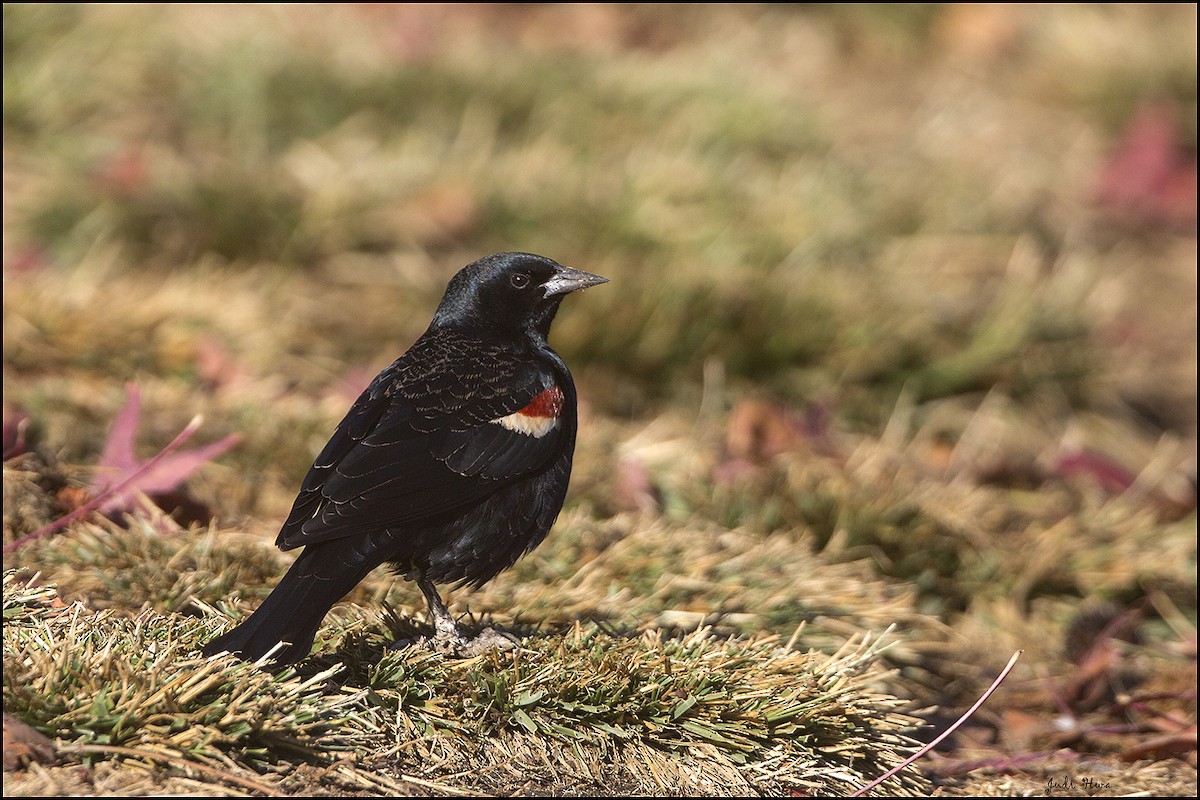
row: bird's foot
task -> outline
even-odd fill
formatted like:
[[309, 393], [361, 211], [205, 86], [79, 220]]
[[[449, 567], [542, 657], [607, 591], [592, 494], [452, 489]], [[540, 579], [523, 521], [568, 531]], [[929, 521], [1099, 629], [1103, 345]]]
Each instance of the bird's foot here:
[[391, 645], [391, 649], [402, 649], [412, 646], [426, 648], [449, 657], [460, 658], [471, 658], [489, 651], [505, 652], [520, 649], [520, 640], [512, 634], [491, 628], [485, 628], [475, 638], [470, 638], [457, 631], [450, 633], [441, 632], [432, 637], [423, 636], [416, 638], [406, 638], [398, 640]]
[[448, 632], [440, 631], [434, 638], [422, 640], [422, 644], [444, 655], [459, 658], [474, 657], [493, 650], [502, 652], [519, 649], [520, 645], [519, 639], [511, 634], [491, 628], [484, 628], [475, 638], [468, 638], [459, 631]]

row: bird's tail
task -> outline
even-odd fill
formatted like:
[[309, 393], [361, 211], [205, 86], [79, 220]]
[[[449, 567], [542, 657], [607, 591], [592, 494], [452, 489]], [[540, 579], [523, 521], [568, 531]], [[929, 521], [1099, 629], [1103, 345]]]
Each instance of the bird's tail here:
[[294, 663], [307, 656], [323, 619], [334, 604], [348, 593], [381, 561], [363, 559], [345, 538], [307, 547], [268, 597], [249, 618], [232, 630], [208, 642], [201, 650], [206, 656], [229, 651], [248, 661], [256, 661], [281, 642], [285, 643], [270, 659], [281, 665]]

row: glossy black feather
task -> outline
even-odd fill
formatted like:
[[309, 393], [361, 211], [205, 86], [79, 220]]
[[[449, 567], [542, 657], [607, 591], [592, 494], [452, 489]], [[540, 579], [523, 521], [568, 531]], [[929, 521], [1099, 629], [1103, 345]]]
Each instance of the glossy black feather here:
[[[326, 611], [374, 568], [389, 561], [401, 574], [481, 586], [539, 543], [553, 524], [566, 494], [576, 433], [576, 392], [568, 369], [545, 339], [563, 294], [604, 280], [568, 269], [540, 256], [516, 253], [487, 257], [463, 269], [452, 280], [427, 332], [402, 356], [380, 373], [353, 405], [311, 467], [276, 541], [281, 549], [306, 548], [273, 593], [244, 624], [205, 646], [206, 654], [227, 650], [255, 660], [281, 640], [291, 645], [274, 658], [285, 664], [305, 656]], [[546, 390], [562, 394], [554, 420], [541, 415], [531, 429], [529, 415], [512, 418]]]

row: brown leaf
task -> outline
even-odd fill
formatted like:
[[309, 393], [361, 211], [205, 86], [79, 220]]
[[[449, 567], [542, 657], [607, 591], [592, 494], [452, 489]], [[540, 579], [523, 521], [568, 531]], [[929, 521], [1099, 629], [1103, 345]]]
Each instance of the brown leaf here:
[[1140, 616], [1136, 610], [1124, 609], [1112, 604], [1085, 607], [1074, 618], [1068, 628], [1065, 645], [1066, 656], [1078, 666], [1062, 688], [1063, 699], [1074, 711], [1081, 712], [1097, 708], [1111, 700], [1113, 689], [1122, 666], [1122, 653], [1113, 643], [1115, 639], [1134, 643], [1138, 637], [1137, 629]]
[[1162, 736], [1158, 736], [1147, 739], [1123, 751], [1120, 757], [1123, 761], [1131, 762], [1146, 759], [1160, 759], [1172, 756], [1197, 752], [1197, 729], [1194, 724], [1189, 730], [1183, 732]]
[[733, 459], [743, 459], [757, 463], [793, 449], [803, 441], [803, 429], [787, 410], [778, 404], [756, 399], [741, 401], [731, 412], [726, 431], [726, 452]]
[[950, 54], [971, 61], [988, 62], [998, 60], [1014, 52], [1029, 26], [1027, 10], [1018, 4], [955, 3], [946, 5], [937, 19], [933, 32], [935, 36]]
[[77, 486], [67, 486], [58, 490], [55, 494], [55, 498], [65, 511], [72, 511], [79, 508], [89, 501], [91, 496], [85, 488]]
[[56, 748], [51, 740], [21, 720], [5, 712], [3, 716], [3, 758], [5, 771], [12, 771], [34, 762], [45, 764], [52, 762], [56, 757]]

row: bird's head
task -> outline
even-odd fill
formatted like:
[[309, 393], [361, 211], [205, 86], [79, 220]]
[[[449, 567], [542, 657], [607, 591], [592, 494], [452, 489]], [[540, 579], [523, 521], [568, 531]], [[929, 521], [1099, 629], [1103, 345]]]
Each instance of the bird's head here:
[[508, 333], [528, 332], [545, 338], [563, 297], [571, 292], [607, 282], [606, 278], [564, 266], [546, 257], [527, 253], [514, 252], [494, 254], [478, 260], [461, 269], [451, 280], [433, 319], [433, 326], [480, 326], [492, 331]]

